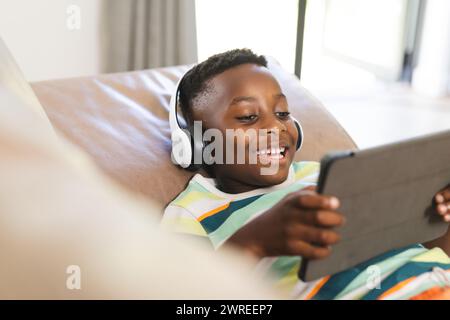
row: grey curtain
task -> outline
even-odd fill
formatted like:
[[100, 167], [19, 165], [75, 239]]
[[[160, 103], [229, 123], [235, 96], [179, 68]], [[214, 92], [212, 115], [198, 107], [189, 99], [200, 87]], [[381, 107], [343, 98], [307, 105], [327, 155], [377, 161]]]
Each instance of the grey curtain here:
[[102, 14], [103, 62], [103, 72], [117, 72], [192, 63], [197, 62], [197, 47], [195, 17], [195, 0], [104, 0]]

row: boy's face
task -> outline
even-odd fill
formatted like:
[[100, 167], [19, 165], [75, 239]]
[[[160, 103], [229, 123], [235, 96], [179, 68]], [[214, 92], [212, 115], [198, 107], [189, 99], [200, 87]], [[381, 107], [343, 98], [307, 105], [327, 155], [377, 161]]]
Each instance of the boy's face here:
[[[294, 122], [289, 114], [287, 101], [277, 81], [266, 68], [252, 64], [244, 64], [228, 70], [209, 80], [207, 93], [195, 101], [192, 113], [193, 120], [201, 121], [204, 129], [216, 128], [222, 132], [224, 139], [224, 163], [226, 158], [226, 129], [243, 130], [253, 129], [253, 132], [269, 132], [268, 136], [260, 135], [256, 138], [259, 142], [255, 141], [255, 136], [245, 135], [245, 139], [234, 139], [235, 148], [233, 164], [214, 164], [213, 169], [217, 180], [223, 189], [228, 192], [241, 192], [254, 189], [256, 187], [265, 187], [281, 183], [287, 178], [290, 166], [294, 157], [298, 135]], [[237, 164], [236, 151], [240, 148], [245, 148], [245, 164]], [[276, 167], [272, 174], [266, 175], [261, 174], [261, 168]], [[249, 156], [251, 152], [255, 152], [256, 164], [249, 164]], [[277, 150], [267, 155], [267, 150], [271, 150], [278, 147], [282, 152], [277, 154]], [[278, 133], [278, 144], [274, 141], [273, 136], [270, 132]], [[265, 149], [260, 137], [265, 137]], [[249, 146], [257, 146], [257, 151]]]

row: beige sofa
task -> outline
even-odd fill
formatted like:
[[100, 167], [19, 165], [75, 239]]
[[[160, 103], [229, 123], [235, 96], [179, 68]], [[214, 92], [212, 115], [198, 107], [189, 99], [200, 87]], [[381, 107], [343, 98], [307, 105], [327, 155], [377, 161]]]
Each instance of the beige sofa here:
[[[168, 103], [176, 82], [190, 66], [177, 66], [166, 68], [79, 78], [47, 81], [31, 84], [54, 127], [71, 141], [80, 146], [90, 154], [101, 169], [125, 186], [140, 193], [164, 206], [180, 192], [193, 173], [181, 169], [173, 165], [170, 159], [170, 134], [168, 122]], [[287, 96], [291, 111], [295, 117], [301, 121], [304, 128], [305, 138], [303, 149], [296, 155], [296, 159], [319, 160], [326, 152], [331, 150], [356, 148], [355, 144], [342, 127], [322, 105], [302, 87], [298, 79], [281, 68], [275, 60], [269, 58], [269, 67], [280, 83]]]

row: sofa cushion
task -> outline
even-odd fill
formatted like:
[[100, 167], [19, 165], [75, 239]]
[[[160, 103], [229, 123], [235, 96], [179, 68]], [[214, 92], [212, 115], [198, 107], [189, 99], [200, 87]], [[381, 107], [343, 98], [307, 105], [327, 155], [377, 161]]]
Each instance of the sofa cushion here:
[[[168, 120], [168, 105], [177, 80], [188, 70], [190, 66], [173, 67], [79, 78], [45, 81], [31, 84], [55, 129], [67, 138], [84, 149], [92, 156], [99, 167], [112, 177], [133, 190], [139, 192], [165, 206], [182, 190], [193, 173], [179, 168], [172, 163], [170, 157], [171, 144]], [[269, 66], [272, 72], [279, 81], [290, 105], [291, 113], [302, 122], [305, 136], [303, 148], [296, 156], [296, 160], [318, 160], [328, 151], [335, 149], [344, 149], [355, 148], [354, 142], [326, 109], [301, 86], [298, 78], [282, 69], [273, 59], [269, 59]]]

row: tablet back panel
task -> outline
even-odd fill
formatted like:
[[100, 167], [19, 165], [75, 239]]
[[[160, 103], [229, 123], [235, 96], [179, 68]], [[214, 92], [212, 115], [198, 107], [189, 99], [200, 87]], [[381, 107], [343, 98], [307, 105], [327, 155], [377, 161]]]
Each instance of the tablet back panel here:
[[339, 210], [346, 216], [347, 224], [338, 230], [342, 236], [341, 242], [333, 247], [331, 256], [323, 260], [304, 261], [299, 274], [302, 280], [307, 281], [342, 271], [392, 249], [399, 248], [416, 243], [422, 243], [443, 235], [449, 226], [436, 214], [433, 198], [436, 192], [450, 184], [450, 131], [448, 131], [375, 148], [326, 157], [322, 161], [318, 189], [320, 193], [334, 195], [340, 199], [341, 203]]

